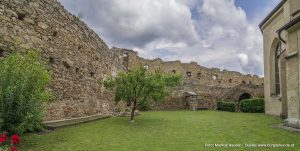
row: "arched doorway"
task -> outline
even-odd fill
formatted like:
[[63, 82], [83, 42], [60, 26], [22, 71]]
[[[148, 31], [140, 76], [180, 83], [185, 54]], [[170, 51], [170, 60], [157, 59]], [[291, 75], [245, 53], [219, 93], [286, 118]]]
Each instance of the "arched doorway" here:
[[251, 97], [252, 96], [248, 93], [242, 93], [244, 94], [240, 95], [239, 100], [239, 102], [245, 99], [250, 99]]
[[237, 106], [237, 111], [240, 111], [240, 102], [243, 100], [252, 98], [250, 97], [252, 96], [248, 93], [244, 93], [240, 95]]

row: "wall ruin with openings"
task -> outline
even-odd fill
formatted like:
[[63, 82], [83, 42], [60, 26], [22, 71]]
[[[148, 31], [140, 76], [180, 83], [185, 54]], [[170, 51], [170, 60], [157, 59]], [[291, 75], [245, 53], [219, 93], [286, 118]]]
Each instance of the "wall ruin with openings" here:
[[51, 74], [51, 81], [49, 87], [53, 94], [52, 100], [47, 107], [47, 115], [45, 121], [71, 118], [99, 114], [104, 115], [112, 115], [115, 107], [112, 93], [106, 90], [103, 86], [103, 80], [109, 76], [116, 76], [118, 72], [130, 70], [139, 65], [147, 65], [150, 70], [161, 69], [170, 73], [179, 73], [183, 75], [183, 85], [174, 89], [171, 95], [166, 103], [153, 104], [153, 108], [158, 110], [163, 109], [184, 109], [185, 105], [183, 93], [187, 91], [193, 91], [198, 94], [199, 106], [210, 108], [214, 108], [216, 100], [227, 92], [238, 85], [256, 85], [260, 86], [263, 84], [262, 79], [256, 76], [248, 75], [243, 75], [237, 72], [206, 68], [199, 65], [194, 62], [190, 63], [182, 63], [178, 61], [163, 62], [161, 59], [149, 60], [139, 57], [137, 53], [131, 50], [115, 48], [109, 49], [103, 40], [83, 22], [77, 17], [71, 14], [56, 0], [0, 0], [0, 58], [9, 55], [15, 48], [22, 53], [27, 49], [36, 49], [41, 52], [43, 61], [48, 62], [48, 68]]
[[[123, 64], [129, 71], [141, 66], [146, 68], [150, 71], [161, 70], [167, 73], [173, 74], [177, 73], [182, 75], [183, 79], [182, 85], [174, 89], [172, 93], [172, 98], [175, 100], [184, 100], [184, 92], [195, 92], [198, 96], [197, 95], [198, 104], [199, 108], [204, 108], [213, 109], [217, 106], [215, 101], [225, 99], [239, 102], [239, 97], [236, 95], [241, 95], [244, 93], [249, 93], [253, 97], [263, 97], [263, 79], [256, 75], [245, 75], [238, 72], [234, 71], [221, 70], [216, 68], [207, 68], [197, 64], [196, 62], [187, 63], [183, 63], [179, 61], [169, 61], [165, 62], [158, 58], [153, 60], [145, 59], [138, 56], [138, 53], [132, 50], [117, 48], [112, 48], [112, 50], [121, 57], [123, 58]], [[172, 105], [174, 109], [183, 108], [184, 102], [177, 101], [177, 107], [175, 107], [174, 102], [167, 101], [169, 103], [157, 103], [161, 105], [154, 105], [154, 109], [172, 109]], [[237, 93], [233, 95], [233, 89]], [[169, 108], [165, 106], [171, 106]]]
[[117, 72], [125, 69], [120, 62], [119, 56], [115, 55], [108, 47], [102, 39], [84, 23], [80, 19], [66, 11], [62, 5], [55, 0], [0, 0], [0, 44], [1, 56], [7, 56], [16, 46], [18, 51], [23, 51], [29, 48], [33, 48], [41, 51], [43, 60], [49, 63], [48, 67], [51, 73], [51, 81], [49, 88], [52, 92], [54, 97], [49, 105], [46, 120], [52, 120], [76, 117], [80, 117], [88, 115], [98, 114], [109, 115], [113, 112], [113, 107], [112, 94], [104, 89], [101, 83], [105, 77], [115, 75]]

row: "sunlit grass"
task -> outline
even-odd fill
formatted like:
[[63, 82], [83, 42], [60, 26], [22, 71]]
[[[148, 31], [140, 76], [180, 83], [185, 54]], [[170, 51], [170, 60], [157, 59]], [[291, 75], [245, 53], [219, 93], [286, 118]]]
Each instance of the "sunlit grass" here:
[[[69, 127], [61, 128], [45, 135], [31, 134], [23, 137], [23, 150], [76, 151], [96, 151], [101, 150], [105, 151], [124, 150], [133, 151], [138, 150], [143, 151], [162, 150], [175, 151], [214, 150], [300, 150], [300, 133], [292, 132], [281, 129], [272, 128], [271, 125], [282, 123], [282, 120], [262, 114], [256, 114], [238, 113], [211, 111], [160, 111], [158, 112], [144, 112], [137, 117], [134, 124], [129, 123], [129, 118], [119, 117], [115, 117]], [[205, 147], [204, 144], [240, 144], [244, 147], [244, 144], [295, 144], [295, 148], [213, 148]]]

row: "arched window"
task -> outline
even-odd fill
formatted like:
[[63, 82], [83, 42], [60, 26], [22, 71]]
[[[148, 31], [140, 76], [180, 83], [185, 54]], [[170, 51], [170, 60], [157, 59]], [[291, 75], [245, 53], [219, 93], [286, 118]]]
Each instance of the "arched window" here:
[[279, 59], [281, 52], [281, 43], [278, 43], [275, 51], [275, 94], [278, 95], [280, 94], [280, 78], [279, 73], [280, 75], [279, 66], [279, 62], [280, 64]]

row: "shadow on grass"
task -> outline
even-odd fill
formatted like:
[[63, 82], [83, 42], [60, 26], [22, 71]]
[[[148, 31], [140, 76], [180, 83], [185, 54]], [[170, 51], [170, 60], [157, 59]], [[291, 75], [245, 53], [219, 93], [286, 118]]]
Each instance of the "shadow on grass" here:
[[139, 115], [139, 116], [135, 118], [133, 123], [130, 122], [130, 118], [128, 117], [113, 117], [117, 120], [115, 122], [111, 122], [111, 124], [115, 125], [119, 125], [120, 127], [120, 125], [128, 127], [129, 126], [140, 126], [138, 127], [143, 126], [148, 127], [148, 126], [152, 127], [150, 126], [156, 126], [164, 123], [168, 121], [163, 118], [158, 118], [160, 117], [154, 118], [144, 118], [140, 117], [141, 116], [142, 116], [144, 115]]

